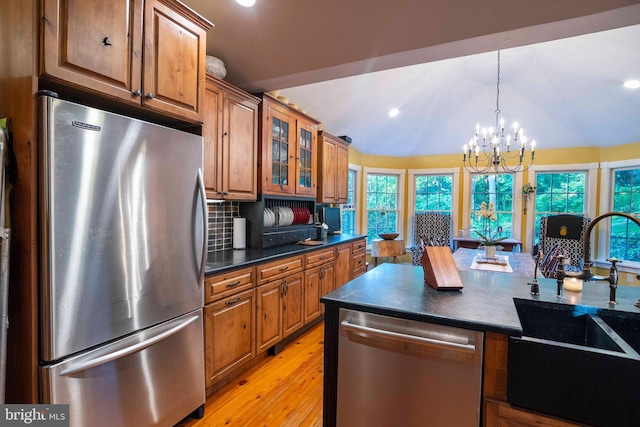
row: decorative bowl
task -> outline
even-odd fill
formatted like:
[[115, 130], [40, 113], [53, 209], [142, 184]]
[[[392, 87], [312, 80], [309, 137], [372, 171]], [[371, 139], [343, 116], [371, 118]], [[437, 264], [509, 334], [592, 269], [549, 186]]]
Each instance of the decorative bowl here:
[[218, 58], [211, 56], [206, 56], [206, 62], [205, 69], [206, 67], [206, 72], [222, 80], [226, 75], [226, 69], [223, 61]]
[[378, 236], [385, 240], [393, 240], [399, 236], [399, 233], [381, 233], [383, 234], [378, 234]]

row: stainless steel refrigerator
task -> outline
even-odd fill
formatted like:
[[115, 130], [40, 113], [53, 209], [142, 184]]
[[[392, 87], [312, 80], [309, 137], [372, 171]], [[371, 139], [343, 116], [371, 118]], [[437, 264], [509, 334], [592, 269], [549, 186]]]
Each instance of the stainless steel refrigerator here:
[[41, 296], [41, 395], [43, 403], [69, 403], [71, 426], [170, 426], [196, 410], [202, 410], [205, 399], [202, 309], [203, 299], [202, 286], [206, 253], [206, 202], [201, 172], [203, 147], [202, 137], [45, 96], [41, 96], [40, 152]]

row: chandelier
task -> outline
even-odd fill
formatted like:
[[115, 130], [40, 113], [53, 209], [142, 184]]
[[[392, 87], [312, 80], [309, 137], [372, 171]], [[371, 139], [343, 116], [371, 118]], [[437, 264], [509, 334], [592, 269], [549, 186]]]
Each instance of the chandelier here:
[[476, 123], [475, 134], [463, 148], [463, 164], [466, 170], [473, 173], [486, 173], [492, 170], [496, 173], [503, 172], [510, 173], [527, 170], [533, 165], [535, 154], [535, 139], [530, 142], [531, 157], [528, 161], [524, 159], [528, 139], [525, 135], [522, 127], [515, 121], [512, 126], [513, 138], [507, 130], [505, 134], [505, 120], [500, 115], [499, 99], [500, 95], [500, 51], [498, 51], [497, 82], [497, 91], [495, 117], [495, 127], [482, 128]]

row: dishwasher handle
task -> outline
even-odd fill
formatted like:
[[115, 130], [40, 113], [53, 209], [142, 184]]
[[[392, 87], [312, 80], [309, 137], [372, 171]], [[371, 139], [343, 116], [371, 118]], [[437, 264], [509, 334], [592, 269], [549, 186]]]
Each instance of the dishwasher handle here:
[[345, 319], [341, 324], [341, 328], [348, 332], [351, 332], [361, 337], [366, 338], [362, 335], [369, 335], [388, 340], [406, 343], [416, 344], [428, 347], [432, 347], [441, 349], [452, 350], [463, 353], [475, 354], [476, 348], [475, 344], [464, 344], [452, 342], [406, 334], [374, 328], [358, 325], [351, 323]]

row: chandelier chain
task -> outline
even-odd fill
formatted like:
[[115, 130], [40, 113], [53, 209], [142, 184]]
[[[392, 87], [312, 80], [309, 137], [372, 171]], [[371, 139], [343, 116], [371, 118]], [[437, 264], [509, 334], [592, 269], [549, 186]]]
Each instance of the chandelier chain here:
[[496, 130], [498, 127], [499, 118], [500, 112], [499, 104], [500, 90], [500, 51], [498, 50], [497, 72], [497, 83], [496, 108], [495, 112], [496, 116]]

